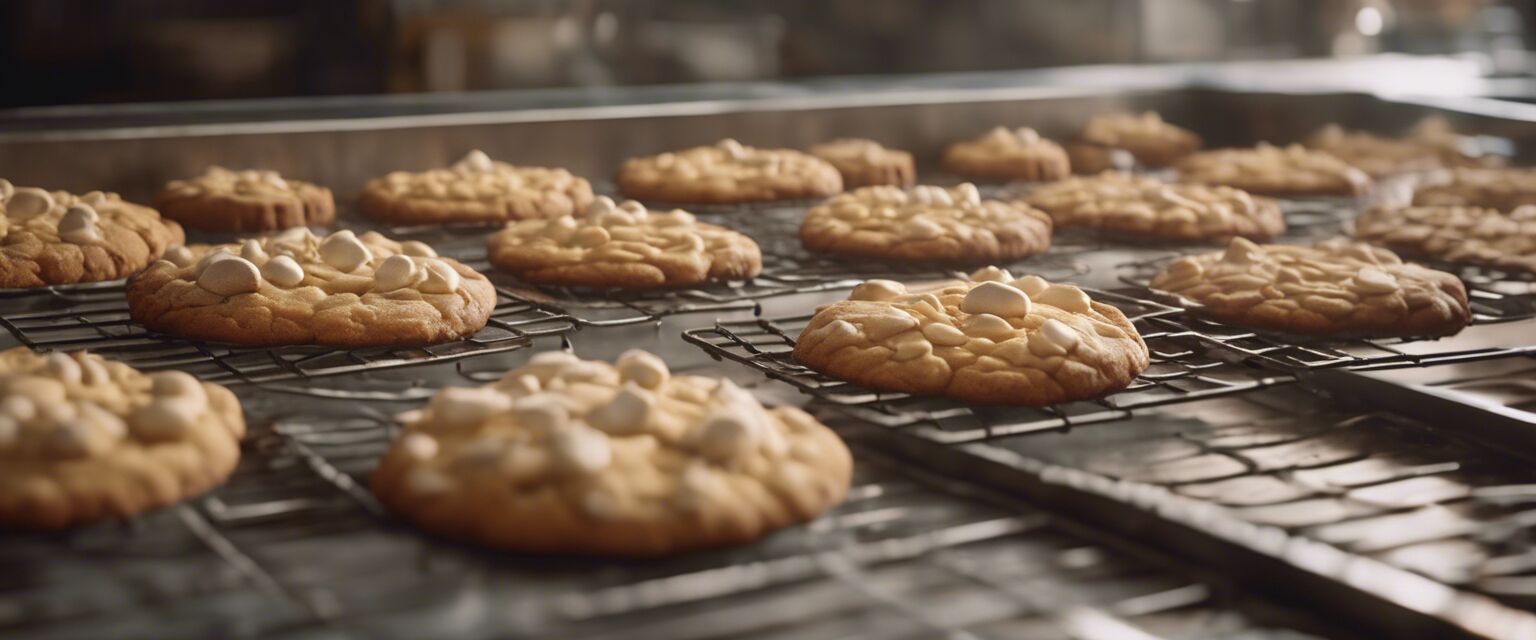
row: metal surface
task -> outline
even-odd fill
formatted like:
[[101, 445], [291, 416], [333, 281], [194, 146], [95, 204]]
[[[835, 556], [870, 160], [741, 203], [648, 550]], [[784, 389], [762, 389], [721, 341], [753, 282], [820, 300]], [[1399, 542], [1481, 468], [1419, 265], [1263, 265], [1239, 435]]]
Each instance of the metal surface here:
[[[149, 368], [176, 367], [243, 384], [236, 387], [257, 431], [236, 477], [209, 497], [150, 517], [61, 536], [0, 536], [0, 634], [8, 637], [157, 636], [419, 637], [423, 636], [766, 637], [1080, 637], [1283, 637], [1292, 628], [1323, 636], [1536, 637], [1522, 488], [1533, 483], [1527, 465], [1445, 428], [1473, 416], [1451, 402], [1424, 421], [1337, 402], [1357, 372], [1287, 370], [1255, 366], [1228, 341], [1204, 339], [1178, 310], [1138, 292], [1115, 294], [1121, 266], [1196, 248], [1130, 245], [1117, 238], [1062, 233], [1049, 253], [1009, 267], [1078, 283], [1131, 311], [1159, 362], [1130, 389], [1101, 400], [1039, 410], [984, 409], [862, 391], [810, 374], [784, 356], [806, 313], [867, 276], [924, 282], [953, 275], [949, 268], [905, 265], [892, 269], [807, 255], [793, 237], [803, 207], [757, 207], [707, 218], [751, 234], [764, 249], [765, 275], [757, 281], [638, 296], [528, 287], [497, 273], [500, 316], [553, 328], [534, 332], [508, 319], [504, 337], [438, 358], [418, 351], [236, 350], [147, 335], [123, 319], [120, 289], [107, 285], [0, 295], [0, 323], [37, 348], [86, 346]], [[853, 500], [832, 515], [742, 549], [647, 563], [537, 559], [490, 553], [426, 538], [378, 511], [363, 482], [389, 432], [389, 415], [418, 405], [440, 386], [492, 379], [538, 350], [571, 348], [584, 357], [608, 358], [634, 346], [659, 352], [673, 368], [736, 377], [769, 402], [807, 403], [855, 440], [859, 477]], [[1423, 105], [1352, 94], [1258, 93], [1201, 89], [1106, 92], [1087, 89], [966, 89], [492, 114], [184, 129], [85, 130], [0, 135], [0, 173], [17, 182], [145, 194], [165, 178], [200, 171], [205, 164], [261, 165], [326, 182], [345, 195], [372, 174], [436, 164], [476, 146], [515, 161], [563, 165], [600, 177], [627, 156], [733, 135], [751, 142], [796, 145], [834, 135], [871, 135], [930, 159], [941, 144], [996, 123], [1034, 125], [1059, 136], [1100, 110], [1155, 108], [1219, 144], [1292, 139], [1330, 121], [1391, 132], [1428, 113]], [[484, 229], [390, 229], [484, 268]], [[1289, 242], [1325, 237], [1347, 228], [1348, 208], [1288, 204]], [[1460, 128], [1521, 141], [1530, 124], [1474, 110], [1448, 113]], [[1519, 346], [1533, 341], [1526, 325], [1512, 321], [1474, 328], [1512, 328], [1496, 338]], [[1405, 398], [1411, 387], [1380, 379], [1382, 399]], [[1040, 511], [1042, 507], [1094, 525], [1091, 533]], [[344, 210], [344, 226], [372, 228]]]

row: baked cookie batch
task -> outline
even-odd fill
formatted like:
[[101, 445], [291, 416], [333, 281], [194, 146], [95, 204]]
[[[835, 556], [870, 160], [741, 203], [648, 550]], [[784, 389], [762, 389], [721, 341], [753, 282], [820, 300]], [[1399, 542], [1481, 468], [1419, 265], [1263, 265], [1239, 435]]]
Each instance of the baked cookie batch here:
[[[870, 279], [814, 313], [795, 342], [793, 359], [813, 371], [878, 391], [945, 397], [965, 403], [1040, 406], [1096, 398], [1129, 387], [1151, 364], [1151, 354], [1130, 317], [1079, 287], [995, 267], [1047, 251], [1057, 228], [1080, 228], [1136, 240], [1226, 245], [1166, 262], [1149, 285], [1217, 323], [1297, 334], [1376, 337], [1452, 335], [1471, 322], [1467, 291], [1457, 276], [1403, 261], [1396, 255], [1536, 273], [1536, 170], [1495, 168], [1461, 153], [1458, 137], [1444, 122], [1425, 122], [1402, 140], [1325, 127], [1299, 145], [1201, 151], [1201, 138], [1150, 113], [1095, 116], [1065, 147], [1028, 128], [997, 128], [945, 148], [939, 163], [948, 172], [981, 181], [1030, 183], [1013, 191], [918, 184], [912, 154], [867, 139], [840, 138], [802, 150], [751, 147], [733, 140], [628, 160], [616, 174], [622, 201], [594, 195], [590, 182], [563, 169], [511, 165], [474, 150], [447, 168], [386, 174], [367, 183], [357, 201], [362, 215], [391, 225], [499, 224], [486, 243], [490, 264], [527, 284], [595, 290], [678, 287], [751, 280], [764, 269], [758, 242], [739, 231], [700, 220], [695, 206], [814, 200], [803, 217], [798, 236], [805, 249], [837, 259], [984, 266], [962, 279], [920, 287]], [[675, 374], [654, 354], [630, 350], [611, 363], [547, 351], [484, 387], [443, 389], [423, 408], [400, 417], [402, 429], [372, 476], [372, 489], [387, 507], [426, 531], [519, 552], [652, 556], [740, 544], [818, 516], [844, 499], [853, 471], [848, 449], [831, 430], [798, 408], [768, 408], [728, 380]], [[41, 287], [127, 278], [128, 314], [147, 329], [192, 340], [245, 345], [397, 346], [433, 344], [472, 336], [486, 325], [498, 298], [488, 277], [422, 243], [345, 229], [319, 234], [309, 228], [334, 223], [336, 207], [329, 189], [269, 171], [216, 168], [166, 185], [151, 209], [102, 191], [78, 194], [0, 183], [0, 288]], [[238, 460], [245, 427], [239, 403], [228, 390], [173, 371], [144, 373], [84, 352], [40, 354], [19, 347], [0, 354], [0, 528], [63, 529], [171, 505], [223, 483]], [[1363, 197], [1372, 191], [1372, 178], [1439, 170], [1419, 184], [1410, 207], [1371, 207], [1356, 220], [1354, 236], [1305, 246], [1267, 244], [1287, 230], [1278, 196]], [[239, 234], [234, 242], [186, 245], [182, 228]]]

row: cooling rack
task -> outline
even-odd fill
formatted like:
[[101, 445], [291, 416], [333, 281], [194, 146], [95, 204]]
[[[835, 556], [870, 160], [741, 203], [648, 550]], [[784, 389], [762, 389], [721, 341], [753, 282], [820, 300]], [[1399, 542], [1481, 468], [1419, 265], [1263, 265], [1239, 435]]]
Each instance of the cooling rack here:
[[[1530, 332], [1536, 330], [1536, 297], [1528, 285], [1497, 272], [1481, 271], [1481, 276], [1465, 279], [1472, 315], [1472, 325], [1456, 336], [1437, 339], [1409, 338], [1339, 338], [1307, 336], [1229, 326], [1202, 318], [1194, 310], [1164, 315], [1150, 321], [1155, 328], [1229, 351], [1251, 361], [1287, 371], [1301, 371], [1330, 368], [1369, 370], [1420, 366], [1494, 358], [1536, 351]], [[1151, 281], [1164, 265], [1182, 255], [1173, 253], [1119, 265], [1119, 280], [1140, 289], [1143, 295], [1173, 304], [1180, 304], [1176, 297], [1157, 294], [1151, 288]]]
[[978, 440], [1005, 434], [1039, 431], [1123, 419], [1134, 409], [1230, 394], [1293, 381], [1292, 377], [1232, 363], [1222, 353], [1207, 350], [1153, 324], [1155, 319], [1178, 313], [1178, 309], [1122, 293], [1085, 288], [1094, 299], [1120, 308], [1138, 329], [1150, 351], [1152, 365], [1127, 388], [1097, 400], [1074, 402], [1040, 408], [968, 406], [962, 403], [898, 393], [873, 391], [826, 376], [797, 363], [792, 356], [795, 340], [812, 315], [716, 322], [713, 326], [685, 331], [682, 338], [704, 349], [711, 357], [741, 363], [771, 378], [788, 383], [826, 405], [887, 428], [922, 432], [925, 438], [948, 443]]
[[36, 351], [62, 351], [86, 349], [143, 370], [180, 369], [212, 383], [263, 383], [344, 374], [460, 359], [468, 356], [512, 351], [529, 346], [532, 337], [562, 334], [576, 326], [566, 316], [516, 299], [499, 298], [485, 329], [468, 338], [429, 346], [345, 349], [317, 346], [245, 347], [190, 340], [150, 332], [130, 319], [121, 282], [77, 288], [55, 287], [11, 293], [7, 307], [24, 309], [36, 305], [46, 309], [0, 313], [0, 324], [20, 343]]

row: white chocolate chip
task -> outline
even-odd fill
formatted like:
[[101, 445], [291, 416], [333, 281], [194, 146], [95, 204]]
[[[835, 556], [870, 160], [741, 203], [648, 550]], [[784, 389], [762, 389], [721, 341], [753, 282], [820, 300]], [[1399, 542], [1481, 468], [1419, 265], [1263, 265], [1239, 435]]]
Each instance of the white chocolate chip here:
[[187, 400], [196, 407], [204, 407], [207, 403], [206, 390], [198, 379], [189, 374], [179, 371], [163, 371], [154, 373], [149, 376], [152, 382], [151, 390], [156, 396], [181, 398]]
[[454, 481], [444, 473], [432, 468], [423, 467], [411, 470], [406, 478], [407, 488], [413, 494], [420, 496], [432, 496], [446, 494], [452, 491], [455, 487]]
[[198, 262], [195, 269], [196, 273], [200, 275], [212, 264], [219, 261], [236, 258], [237, 257], [230, 253], [225, 249], [221, 248], [207, 254], [201, 259]]
[[729, 158], [737, 160], [744, 159], [748, 154], [747, 149], [736, 140], [727, 138], [720, 141], [717, 146], [723, 150]]
[[586, 417], [588, 423], [602, 431], [614, 436], [633, 435], [643, 432], [648, 425], [655, 402], [654, 396], [633, 383], [627, 383], [608, 403], [590, 412]]
[[405, 255], [416, 257], [437, 257], [437, 254], [433, 248], [423, 242], [417, 241], [406, 241], [401, 243], [401, 252]]
[[1017, 333], [1014, 327], [1006, 320], [999, 316], [987, 313], [982, 313], [967, 318], [963, 323], [963, 329], [966, 334], [999, 341], [1012, 337]]
[[942, 346], [959, 346], [965, 344], [969, 339], [962, 331], [952, 325], [941, 323], [931, 323], [924, 326], [921, 331], [922, 335], [935, 345]]
[[954, 189], [956, 196], [956, 200], [959, 204], [966, 205], [979, 205], [981, 202], [981, 197], [978, 189], [974, 184], [967, 182], [959, 185]]
[[919, 240], [939, 237], [944, 234], [944, 227], [926, 216], [919, 215], [911, 218], [904, 224], [901, 230], [901, 235], [906, 238]]
[[604, 214], [613, 212], [617, 210], [617, 205], [612, 199], [606, 196], [597, 196], [589, 206], [586, 212], [587, 216], [595, 218]]
[[495, 169], [494, 163], [488, 155], [480, 150], [476, 149], [471, 151], [454, 165], [456, 169], [478, 172], [489, 172]]
[[389, 257], [382, 262], [374, 274], [374, 291], [391, 291], [409, 286], [415, 282], [418, 272], [416, 264], [412, 257], [400, 253]]
[[227, 297], [259, 291], [262, 280], [260, 270], [252, 263], [244, 259], [232, 256], [227, 259], [216, 260], [208, 265], [197, 278], [197, 286], [218, 295]]
[[569, 422], [569, 410], [564, 400], [556, 393], [536, 393], [519, 399], [513, 408], [512, 416], [515, 421], [542, 432], [552, 433], [562, 430]]
[[439, 442], [431, 436], [423, 433], [408, 433], [401, 440], [401, 447], [408, 457], [420, 461], [429, 460], [435, 457], [439, 451]]
[[1087, 294], [1077, 287], [1059, 283], [1050, 285], [1042, 292], [1035, 296], [1035, 300], [1040, 303], [1052, 305], [1067, 311], [1082, 313], [1091, 312], [1091, 300]]
[[74, 205], [59, 220], [57, 228], [60, 238], [65, 241], [76, 244], [87, 244], [100, 241], [102, 237], [96, 221], [99, 217], [93, 209], [84, 205]]
[[83, 352], [78, 354], [77, 361], [81, 370], [83, 384], [88, 385], [102, 384], [110, 381], [111, 377], [105, 366], [97, 358], [85, 356]]
[[621, 382], [633, 382], [642, 388], [654, 390], [659, 389], [668, 382], [671, 373], [664, 361], [656, 355], [642, 350], [635, 349], [626, 351], [618, 357], [615, 363], [615, 367], [618, 371]]
[[969, 275], [969, 279], [973, 281], [982, 282], [988, 281], [1005, 283], [1010, 281], [1014, 278], [1007, 270], [994, 266], [987, 266], [973, 272]]
[[569, 472], [580, 475], [592, 475], [607, 468], [612, 461], [612, 451], [608, 436], [592, 428], [578, 425], [555, 433], [551, 441], [551, 452], [554, 462], [561, 468]]
[[707, 458], [718, 463], [728, 462], [751, 452], [757, 445], [761, 437], [757, 424], [734, 414], [720, 412], [712, 415], [705, 420], [700, 429], [698, 444], [700, 452]]
[[576, 232], [575, 239], [578, 245], [585, 247], [595, 247], [610, 242], [610, 233], [601, 226], [589, 226], [582, 228]]
[[1222, 261], [1234, 264], [1250, 264], [1256, 262], [1263, 253], [1262, 249], [1253, 242], [1241, 237], [1235, 237], [1229, 244], [1223, 255]]
[[1377, 267], [1367, 266], [1360, 269], [1354, 276], [1355, 288], [1364, 293], [1371, 293], [1375, 294], [1395, 292], [1401, 287], [1394, 276]]
[[986, 281], [970, 289], [965, 295], [960, 306], [961, 311], [973, 314], [990, 314], [1003, 317], [1023, 317], [1030, 313], [1032, 305], [1029, 296], [1019, 289], [1000, 282]]
[[340, 271], [349, 273], [355, 270], [372, 259], [371, 251], [349, 230], [343, 230], [335, 233], [325, 239], [318, 247], [319, 254], [323, 262]]
[[19, 422], [26, 422], [32, 420], [37, 414], [37, 408], [32, 398], [16, 395], [9, 395], [0, 400], [0, 415]]
[[260, 242], [254, 239], [247, 239], [243, 244], [241, 249], [240, 256], [246, 260], [258, 266], [263, 265], [271, 258], [263, 248]]
[[305, 273], [301, 265], [291, 257], [286, 255], [280, 255], [266, 262], [261, 268], [261, 275], [268, 281], [279, 287], [292, 288], [302, 283], [305, 277]]
[[1080, 339], [1079, 334], [1064, 323], [1052, 318], [1045, 321], [1035, 335], [1043, 338], [1060, 349], [1062, 353], [1070, 353], [1077, 345]]
[[54, 206], [54, 200], [51, 194], [45, 190], [33, 187], [23, 187], [15, 189], [6, 202], [5, 212], [8, 217], [18, 220], [28, 219], [50, 212]]
[[1009, 282], [1010, 285], [1023, 291], [1032, 298], [1036, 298], [1050, 286], [1049, 282], [1038, 276], [1034, 275], [1029, 275]]
[[184, 398], [172, 396], [163, 396], [152, 399], [149, 403], [134, 410], [129, 419], [131, 431], [135, 438], [149, 442], [161, 442], [180, 439], [195, 429], [204, 412], [204, 407], [198, 406]]
[[187, 247], [180, 245], [176, 245], [166, 249], [162, 257], [177, 267], [181, 268], [190, 265], [193, 261], [193, 255]]
[[855, 287], [850, 293], [849, 300], [878, 301], [886, 301], [907, 293], [907, 289], [902, 283], [890, 280], [876, 279], [866, 281]]
[[619, 204], [619, 209], [630, 214], [638, 220], [642, 220], [648, 218], [649, 212], [647, 208], [640, 202], [633, 200], [626, 200]]
[[429, 259], [422, 266], [426, 272], [426, 277], [418, 287], [421, 292], [432, 294], [450, 294], [456, 292], [461, 282], [461, 277], [455, 269], [441, 260]]
[[436, 425], [448, 430], [456, 430], [476, 427], [492, 416], [512, 409], [513, 404], [511, 398], [493, 388], [485, 387], [468, 388], [458, 387], [449, 387], [441, 390], [429, 403], [429, 409]]
[[81, 383], [82, 375], [80, 366], [74, 359], [63, 353], [54, 352], [46, 357], [43, 369], [45, 373], [67, 385], [77, 385]]

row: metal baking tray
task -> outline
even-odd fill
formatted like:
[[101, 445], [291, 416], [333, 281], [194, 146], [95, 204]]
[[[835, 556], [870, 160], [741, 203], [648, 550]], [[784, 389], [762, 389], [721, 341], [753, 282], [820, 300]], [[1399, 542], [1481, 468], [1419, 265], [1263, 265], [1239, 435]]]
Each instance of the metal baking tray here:
[[[17, 341], [39, 348], [94, 348], [147, 367], [185, 367], [235, 383], [257, 429], [237, 478], [207, 498], [132, 522], [57, 536], [0, 536], [0, 633], [7, 637], [156, 636], [418, 637], [422, 635], [695, 637], [996, 637], [1285, 636], [1296, 631], [1326, 637], [1527, 637], [1533, 630], [1519, 506], [1483, 500], [1501, 487], [1532, 484], [1532, 474], [1495, 447], [1455, 435], [1457, 410], [1424, 422], [1328, 396], [1315, 370], [1257, 366], [1252, 356], [1195, 332], [1173, 309], [1124, 288], [1119, 267], [1166, 255], [1170, 248], [1063, 234], [1049, 254], [1013, 267], [1119, 294], [1126, 305], [1143, 305], [1161, 366], [1124, 396], [1031, 414], [933, 405], [813, 384], [781, 370], [786, 325], [863, 278], [929, 279], [949, 273], [943, 268], [876, 269], [805, 254], [791, 236], [801, 209], [769, 207], [711, 216], [754, 236], [766, 251], [763, 281], [629, 298], [609, 292], [542, 290], [499, 280], [500, 307], [560, 321], [557, 330], [524, 332], [504, 348], [471, 349], [442, 358], [334, 351], [240, 353], [139, 333], [119, 315], [93, 321], [91, 309], [121, 304], [113, 284], [0, 295], [0, 321]], [[537, 350], [567, 347], [586, 357], [609, 357], [634, 346], [660, 352], [675, 368], [735, 376], [770, 401], [806, 403], [854, 440], [859, 475], [853, 501], [828, 517], [742, 549], [649, 563], [539, 559], [480, 551], [423, 537], [379, 512], [362, 484], [396, 411], [420, 404], [436, 387], [492, 378]], [[510, 162], [566, 166], [601, 182], [626, 157], [734, 136], [748, 143], [801, 146], [833, 136], [866, 135], [932, 160], [942, 145], [995, 124], [1035, 126], [1051, 137], [1068, 137], [1091, 112], [1152, 109], [1199, 130], [1212, 146], [1295, 139], [1328, 122], [1392, 133], [1437, 110], [1465, 130], [1519, 140], [1530, 124], [1488, 113], [1349, 93], [1189, 88], [1187, 77], [1174, 83], [1139, 82], [1136, 88], [945, 85], [904, 92], [776, 94], [726, 103], [697, 102], [349, 119], [0, 132], [0, 174], [17, 183], [69, 189], [111, 189], [142, 201], [165, 180], [198, 172], [209, 164], [267, 167], [332, 186], [345, 202], [369, 176], [440, 165], [475, 147]], [[1292, 241], [1344, 230], [1349, 215], [1323, 203], [1294, 203]], [[482, 267], [484, 230], [455, 229], [433, 243]], [[1478, 349], [1524, 348], [1534, 341], [1531, 325], [1512, 320]], [[752, 353], [738, 326], [780, 343], [776, 354]], [[48, 342], [48, 327], [84, 332], [78, 339]], [[301, 362], [360, 360], [340, 368], [292, 366]], [[342, 225], [369, 227], [344, 208]]]

